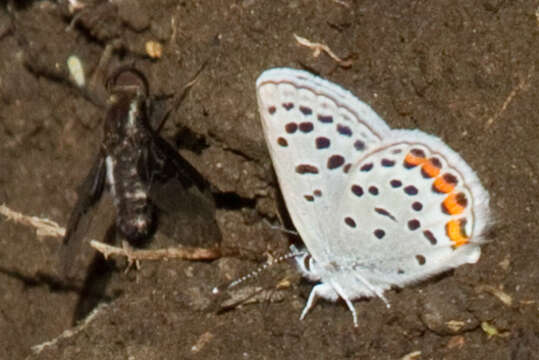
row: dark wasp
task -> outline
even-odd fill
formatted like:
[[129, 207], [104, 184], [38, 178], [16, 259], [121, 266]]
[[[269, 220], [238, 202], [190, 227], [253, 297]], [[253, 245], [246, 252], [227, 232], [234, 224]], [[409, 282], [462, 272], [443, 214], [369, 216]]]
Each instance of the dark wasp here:
[[[175, 149], [157, 133], [168, 114], [159, 119], [157, 130], [152, 128], [151, 123], [156, 123], [147, 81], [144, 75], [132, 66], [125, 65], [117, 68], [105, 82], [105, 89], [108, 95], [107, 107], [104, 123], [104, 139], [93, 165], [86, 178], [78, 189], [78, 199], [71, 213], [63, 243], [62, 259], [64, 275], [68, 275], [74, 258], [77, 254], [86, 230], [81, 224], [87, 216], [89, 211], [98, 201], [106, 187], [112, 196], [116, 210], [116, 229], [131, 245], [140, 245], [152, 235], [156, 227], [157, 210], [174, 211], [173, 207], [183, 207], [183, 212], [189, 219], [183, 220], [184, 228], [195, 223], [204, 236], [219, 239], [220, 235], [215, 219], [215, 204], [209, 192], [208, 184], [193, 166], [179, 155]], [[190, 229], [184, 230], [184, 235], [190, 236]]]

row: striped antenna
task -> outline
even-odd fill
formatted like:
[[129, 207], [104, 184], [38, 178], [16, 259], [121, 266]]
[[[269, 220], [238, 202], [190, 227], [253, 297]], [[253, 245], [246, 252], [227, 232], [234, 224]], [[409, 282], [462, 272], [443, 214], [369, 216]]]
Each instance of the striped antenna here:
[[300, 237], [299, 236], [299, 234], [295, 231], [287, 229], [280, 225], [274, 225], [264, 218], [263, 221], [270, 229], [274, 230], [278, 230], [287, 234], [288, 234]]
[[287, 253], [275, 259], [273, 259], [249, 273], [237, 279], [232, 281], [226, 285], [219, 286], [212, 289], [212, 294], [216, 295], [222, 292], [238, 285], [242, 283], [247, 280], [255, 278], [262, 272], [268, 268], [273, 265], [289, 259], [304, 255], [307, 252], [298, 250], [294, 245], [290, 245], [290, 252]]

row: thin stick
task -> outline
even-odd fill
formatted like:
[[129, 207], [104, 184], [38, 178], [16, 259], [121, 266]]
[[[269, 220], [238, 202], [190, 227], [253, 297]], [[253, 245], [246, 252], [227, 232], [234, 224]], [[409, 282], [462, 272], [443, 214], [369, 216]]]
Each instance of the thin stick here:
[[501, 107], [499, 111], [489, 118], [486, 123], [485, 128], [489, 128], [506, 110], [515, 97], [519, 92], [527, 89], [531, 79], [535, 73], [535, 67], [536, 66], [532, 65], [528, 72], [527, 76], [520, 81], [512, 90], [507, 97]]
[[349, 8], [350, 8], [350, 5], [344, 1], [340, 0], [331, 0], [334, 2], [344, 7]]
[[148, 250], [132, 250], [113, 246], [91, 239], [90, 244], [93, 248], [102, 253], [105, 258], [107, 258], [112, 255], [117, 256], [123, 256], [127, 258], [129, 262], [140, 260], [157, 260], [173, 258], [177, 258], [187, 260], [213, 260], [221, 257], [221, 253], [219, 248], [204, 248], [180, 246], [176, 247], [162, 249]]
[[57, 344], [60, 340], [69, 338], [75, 335], [85, 329], [97, 316], [100, 312], [108, 307], [108, 304], [104, 303], [101, 303], [78, 325], [73, 328], [65, 330], [62, 334], [53, 339], [31, 347], [32, 352], [36, 355], [40, 353], [46, 348]]
[[481, 292], [486, 292], [494, 296], [500, 300], [504, 305], [508, 306], [512, 306], [513, 300], [511, 296], [505, 292], [492, 286], [488, 285], [481, 285], [476, 288], [476, 291]]
[[346, 68], [352, 65], [352, 60], [343, 60], [332, 51], [327, 45], [320, 43], [311, 42], [311, 41], [307, 39], [294, 34], [296, 40], [299, 45], [307, 47], [313, 50], [313, 55], [316, 59], [320, 54], [322, 52], [324, 52], [334, 60], [341, 66]]
[[4, 215], [7, 219], [16, 223], [35, 228], [38, 237], [45, 237], [47, 236], [52, 237], [63, 238], [65, 235], [65, 229], [59, 225], [55, 222], [46, 218], [41, 218], [33, 216], [28, 216], [10, 209], [3, 203], [0, 207], [0, 214]]
[[[103, 254], [105, 258], [111, 255], [127, 257], [129, 262], [140, 260], [158, 260], [171, 258], [189, 260], [213, 260], [221, 257], [221, 252], [218, 247], [212, 248], [187, 247], [183, 246], [162, 249], [148, 250], [135, 250], [127, 249], [111, 246], [95, 240], [91, 240], [90, 245]], [[35, 228], [36, 232], [39, 237], [48, 236], [62, 239], [65, 235], [65, 228], [61, 227], [55, 222], [49, 219], [29, 216], [15, 211], [2, 204], [0, 207], [0, 214], [4, 215], [7, 219], [19, 224]]]

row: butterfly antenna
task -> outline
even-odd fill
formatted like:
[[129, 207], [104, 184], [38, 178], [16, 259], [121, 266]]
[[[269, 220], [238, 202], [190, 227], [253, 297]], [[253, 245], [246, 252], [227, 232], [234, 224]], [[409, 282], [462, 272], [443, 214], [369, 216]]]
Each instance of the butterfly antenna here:
[[291, 251], [277, 258], [273, 259], [249, 273], [227, 284], [213, 288], [212, 291], [213, 294], [218, 294], [223, 291], [228, 290], [250, 279], [256, 278], [261, 273], [270, 267], [276, 264], [286, 260], [300, 256], [305, 254], [305, 252], [298, 251], [295, 247], [290, 249]]
[[290, 234], [295, 236], [299, 236], [299, 234], [295, 231], [287, 229], [285, 227], [278, 225], [274, 225], [271, 223], [265, 218], [263, 220], [266, 225], [271, 229], [273, 230], [277, 230], [283, 232], [287, 234]]

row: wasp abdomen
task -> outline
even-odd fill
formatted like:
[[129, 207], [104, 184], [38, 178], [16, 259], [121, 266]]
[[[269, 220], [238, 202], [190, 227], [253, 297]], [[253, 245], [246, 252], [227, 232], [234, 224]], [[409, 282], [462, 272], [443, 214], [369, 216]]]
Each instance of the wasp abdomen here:
[[154, 210], [152, 205], [149, 200], [147, 189], [149, 188], [148, 180], [139, 172], [138, 166], [141, 154], [140, 149], [126, 149], [129, 144], [123, 144], [127, 146], [117, 148], [119, 156], [110, 155], [106, 157], [107, 171], [107, 179], [114, 201], [117, 211], [117, 227], [120, 233], [132, 243], [143, 241], [149, 236], [153, 229], [154, 219]]
[[152, 140], [151, 134], [146, 127], [145, 95], [139, 86], [118, 86], [107, 114], [104, 144], [107, 150], [108, 156], [106, 157], [107, 179], [117, 210], [117, 229], [130, 243], [136, 243], [147, 239], [153, 230], [154, 210], [149, 200], [148, 192], [150, 180], [146, 175], [145, 170], [147, 160], [143, 155], [144, 150]]

